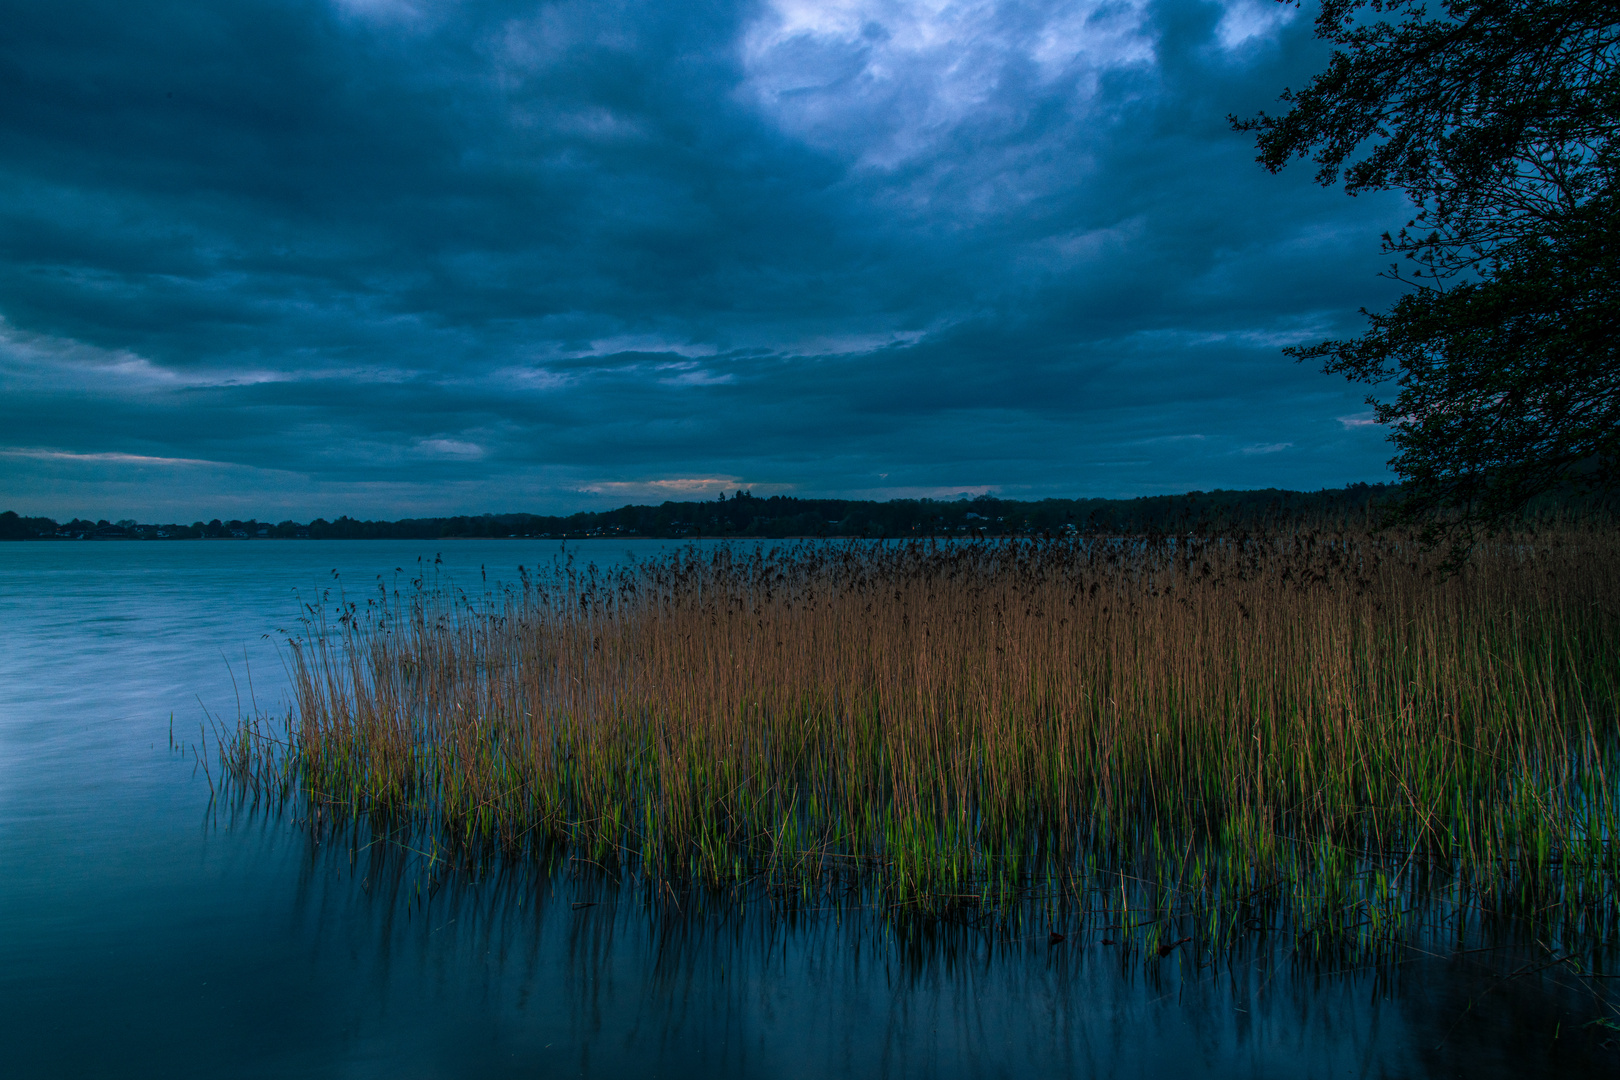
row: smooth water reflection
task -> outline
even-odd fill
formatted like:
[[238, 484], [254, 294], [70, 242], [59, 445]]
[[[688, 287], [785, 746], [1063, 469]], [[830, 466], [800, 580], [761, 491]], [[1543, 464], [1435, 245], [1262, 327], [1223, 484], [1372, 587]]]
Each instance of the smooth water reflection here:
[[[211, 805], [209, 777], [189, 751], [207, 712], [225, 718], [284, 700], [275, 631], [296, 623], [297, 596], [415, 576], [418, 558], [472, 591], [553, 559], [562, 545], [539, 541], [0, 544], [0, 1027], [6, 1076], [1027, 1076], [1609, 1076], [1620, 1064], [1606, 1028], [1582, 1026], [1606, 1013], [1590, 987], [1553, 968], [1502, 981], [1526, 959], [1496, 955], [1414, 960], [1386, 973], [1307, 974], [1285, 956], [1199, 969], [1190, 955], [1149, 963], [1095, 943], [1004, 940], [954, 928], [900, 928], [863, 911], [793, 913], [696, 897], [658, 904], [590, 866], [546, 876], [521, 868], [481, 879], [429, 879], [410, 854], [311, 831], [267, 809]], [[663, 544], [574, 545], [582, 560], [610, 566]]]

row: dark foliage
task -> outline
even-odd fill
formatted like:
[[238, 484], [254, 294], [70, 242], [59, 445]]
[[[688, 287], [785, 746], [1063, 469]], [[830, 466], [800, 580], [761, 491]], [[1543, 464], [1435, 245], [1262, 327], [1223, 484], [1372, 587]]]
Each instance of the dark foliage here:
[[[1613, 226], [1562, 241], [1530, 243], [1487, 278], [1443, 290], [1423, 289], [1401, 298], [1390, 313], [1370, 315], [1372, 329], [1360, 339], [1297, 349], [1299, 357], [1324, 360], [1325, 370], [1369, 381], [1397, 377], [1400, 389], [1394, 400], [1373, 402], [1397, 452], [1391, 463], [1410, 487], [1399, 508], [1404, 519], [1422, 521], [1434, 540], [1455, 524], [1499, 524], [1514, 517], [1532, 496], [1566, 486], [1612, 487], [1620, 451], [1620, 368], [1615, 345], [1620, 338], [1620, 307]], [[1461, 518], [1443, 516], [1457, 506], [1466, 509]]]
[[1256, 132], [1260, 162], [1274, 172], [1296, 157], [1312, 156], [1323, 185], [1343, 179], [1348, 193], [1389, 188], [1404, 190], [1418, 209], [1405, 228], [1385, 236], [1386, 250], [1406, 257], [1389, 272], [1416, 287], [1386, 313], [1366, 313], [1372, 326], [1362, 338], [1288, 350], [1356, 381], [1399, 384], [1395, 399], [1368, 398], [1391, 431], [1404, 492], [1398, 519], [1424, 522], [1433, 538], [1450, 531], [1465, 544], [1475, 527], [1501, 525], [1539, 495], [1564, 489], [1612, 490], [1620, 476], [1615, 430], [1620, 416], [1620, 369], [1614, 346], [1616, 244], [1620, 212], [1615, 135], [1620, 116], [1620, 1], [1608, 0], [1451, 0], [1435, 8], [1415, 0], [1324, 0], [1316, 32], [1338, 46], [1327, 66], [1302, 92], [1284, 91], [1287, 114], [1232, 121], [1239, 130]]

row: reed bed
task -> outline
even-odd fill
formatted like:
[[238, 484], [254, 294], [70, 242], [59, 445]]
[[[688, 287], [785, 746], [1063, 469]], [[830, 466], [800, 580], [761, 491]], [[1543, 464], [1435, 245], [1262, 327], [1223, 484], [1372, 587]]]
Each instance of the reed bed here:
[[294, 792], [314, 813], [369, 820], [442, 849], [504, 859], [571, 857], [632, 874], [656, 890], [748, 888], [960, 920], [1003, 919], [1036, 903], [1050, 920], [1160, 955], [1184, 942], [1215, 949], [1253, 933], [1285, 931], [1307, 951], [1365, 953], [1504, 930], [1596, 965], [1620, 940], [1620, 539], [1609, 529], [1565, 527], [1499, 539], [1454, 576], [1401, 537], [1344, 531], [1204, 539], [693, 547], [616, 572], [562, 565], [482, 596], [421, 584], [307, 608], [304, 633], [288, 643], [295, 705], [283, 725], [246, 722], [221, 752], [240, 790]]

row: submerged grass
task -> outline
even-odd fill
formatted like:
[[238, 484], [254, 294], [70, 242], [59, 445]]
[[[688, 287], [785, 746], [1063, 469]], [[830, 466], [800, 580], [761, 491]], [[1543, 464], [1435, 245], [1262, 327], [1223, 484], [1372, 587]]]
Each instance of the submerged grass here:
[[307, 609], [306, 632], [289, 646], [296, 704], [284, 727], [248, 722], [222, 752], [240, 790], [292, 792], [313, 809], [410, 829], [440, 848], [507, 858], [572, 856], [635, 874], [657, 888], [750, 886], [801, 898], [855, 896], [901, 913], [1000, 919], [1035, 902], [1057, 922], [1158, 955], [1191, 938], [1199, 949], [1225, 948], [1254, 931], [1285, 932], [1301, 951], [1364, 956], [1438, 937], [1465, 942], [1499, 929], [1594, 965], [1620, 941], [1620, 540], [1609, 530], [1567, 527], [1501, 540], [1447, 579], [1430, 556], [1394, 537], [1322, 532], [1220, 539], [692, 548], [615, 572], [565, 567], [483, 597], [419, 586]]

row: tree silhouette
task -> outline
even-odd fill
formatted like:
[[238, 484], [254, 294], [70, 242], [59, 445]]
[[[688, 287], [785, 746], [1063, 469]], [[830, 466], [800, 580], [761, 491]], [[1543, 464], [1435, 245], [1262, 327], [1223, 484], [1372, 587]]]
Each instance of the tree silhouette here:
[[1387, 311], [1372, 314], [1363, 337], [1284, 350], [1354, 380], [1397, 387], [1394, 397], [1368, 396], [1396, 449], [1391, 462], [1404, 484], [1395, 519], [1421, 523], [1432, 540], [1449, 534], [1461, 551], [1481, 528], [1500, 526], [1546, 492], [1613, 488], [1620, 468], [1620, 362], [1617, 358], [1617, 153], [1613, 138], [1620, 120], [1620, 2], [1610, 0], [1451, 0], [1435, 8], [1418, 0], [1324, 0], [1315, 31], [1337, 46], [1326, 67], [1302, 92], [1283, 91], [1286, 114], [1230, 120], [1238, 130], [1257, 133], [1258, 162], [1275, 173], [1295, 158], [1311, 156], [1324, 186], [1343, 181], [1347, 192], [1399, 188], [1417, 209], [1403, 229], [1383, 235], [1386, 251], [1403, 257], [1388, 272], [1413, 288]]

